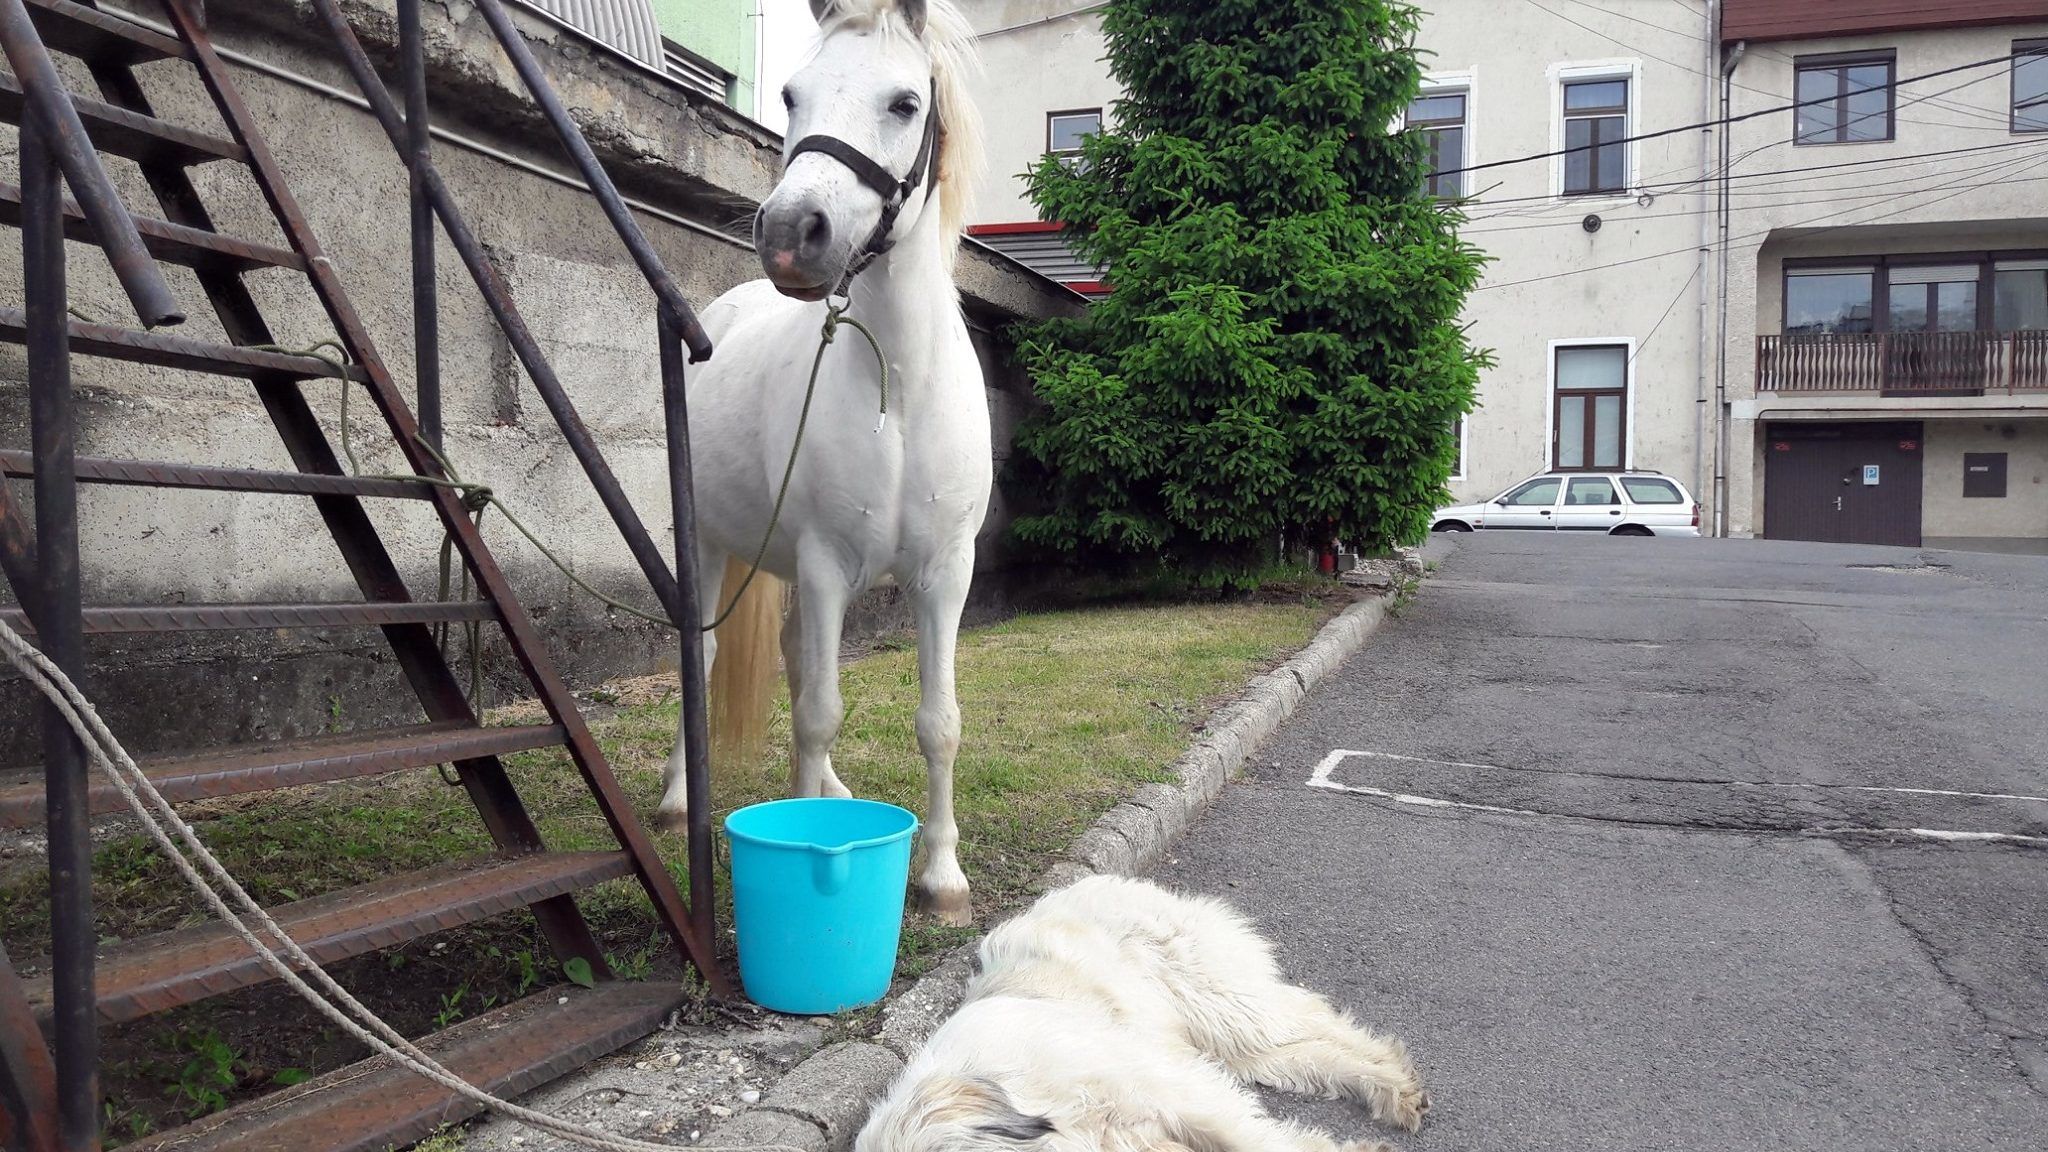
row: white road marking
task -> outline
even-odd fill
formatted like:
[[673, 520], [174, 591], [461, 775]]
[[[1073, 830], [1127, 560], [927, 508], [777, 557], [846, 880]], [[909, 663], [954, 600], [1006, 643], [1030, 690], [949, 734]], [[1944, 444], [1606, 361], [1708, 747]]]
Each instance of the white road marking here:
[[2004, 800], [2048, 804], [2048, 796], [1889, 786], [1864, 786], [1848, 784], [1720, 779], [1693, 780], [1672, 777], [1590, 773], [1561, 769], [1503, 766], [1370, 751], [1339, 750], [1326, 757], [1317, 770], [1317, 777], [1327, 780], [1337, 764], [1346, 758], [1378, 759], [1477, 770], [1533, 773], [1588, 779], [1614, 779], [1690, 786], [1800, 790], [1828, 790], [1993, 800]]
[[[1311, 788], [1382, 799], [1404, 806], [1458, 810], [1557, 820], [1583, 821], [1594, 818], [1529, 809], [1475, 803], [1337, 782], [1331, 778], [1338, 765], [1349, 758], [1380, 759], [1472, 769], [1509, 770], [1496, 766], [1366, 751], [1334, 749], [1319, 762], [1305, 784]], [[1857, 826], [1811, 826], [1793, 829], [1758, 828], [1757, 832], [1793, 832], [1822, 835], [1903, 835], [1945, 842], [2008, 842], [2048, 846], [2048, 838], [2015, 833]], [[1830, 788], [1862, 791], [2028, 801], [2048, 803], [2047, 797], [1964, 792], [1945, 790], [1767, 782], [1709, 781], [1698, 783], [1767, 788]], [[1615, 778], [1570, 771], [1530, 769], [1551, 774], [1597, 779]], [[1651, 777], [1647, 781], [1684, 784], [1697, 782]]]

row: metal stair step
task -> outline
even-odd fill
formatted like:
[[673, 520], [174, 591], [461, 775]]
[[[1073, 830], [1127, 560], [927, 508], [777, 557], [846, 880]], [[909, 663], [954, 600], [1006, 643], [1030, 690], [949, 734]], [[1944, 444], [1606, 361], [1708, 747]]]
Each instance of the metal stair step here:
[[27, 7], [41, 39], [51, 49], [94, 62], [122, 65], [131, 65], [166, 59], [190, 59], [190, 50], [181, 41], [123, 19], [113, 13], [92, 8], [66, 0], [27, 0]]
[[[329, 782], [560, 745], [567, 739], [560, 726], [546, 725], [483, 728], [465, 723], [436, 724], [236, 747], [144, 761], [140, 765], [159, 790], [174, 803]], [[41, 771], [27, 770], [0, 779], [0, 830], [41, 828], [46, 814], [45, 789]], [[113, 786], [95, 773], [89, 792], [90, 808], [96, 814], [125, 810]]]
[[[432, 497], [434, 486], [420, 482], [379, 478], [363, 478], [316, 473], [222, 468], [157, 461], [82, 456], [74, 458], [77, 478], [82, 483], [294, 495], [334, 495], [425, 500]], [[33, 478], [33, 455], [26, 451], [0, 449], [0, 472], [9, 478]]]
[[[82, 609], [83, 629], [87, 635], [140, 633], [377, 626], [411, 624], [494, 622], [500, 618], [496, 607], [488, 601], [400, 601], [355, 603], [185, 604], [110, 606], [90, 606]], [[21, 608], [0, 608], [0, 620], [27, 636], [34, 628]]]
[[[94, 146], [101, 152], [149, 164], [190, 166], [220, 161], [247, 163], [248, 151], [233, 141], [182, 127], [74, 93], [70, 96]], [[21, 124], [27, 102], [18, 78], [10, 73], [0, 72], [0, 123]]]
[[[342, 369], [319, 357], [265, 351], [72, 319], [68, 323], [69, 346], [74, 353], [190, 371], [250, 379], [306, 379], [343, 377], [361, 382], [368, 378], [360, 367], [352, 365]], [[25, 342], [26, 318], [22, 308], [0, 308], [0, 341], [17, 344]]]
[[[147, 251], [160, 261], [207, 270], [234, 273], [274, 267], [302, 270], [305, 262], [294, 252], [273, 246], [247, 241], [142, 215], [131, 216]], [[67, 196], [63, 199], [64, 229], [68, 239], [82, 243], [96, 243], [95, 235], [76, 202]], [[0, 180], [0, 226], [21, 227], [21, 191], [19, 185]]]
[[[124, 1152], [378, 1152], [412, 1144], [440, 1128], [480, 1113], [480, 1107], [380, 1058], [373, 1058], [190, 1124], [125, 1146]], [[548, 989], [462, 1023], [420, 1042], [421, 1047], [467, 1082], [502, 1098], [522, 1095], [655, 1031], [686, 997], [680, 984], [607, 982], [592, 990], [570, 987]]]
[[[494, 856], [455, 862], [267, 910], [305, 951], [323, 966], [495, 916], [631, 874], [631, 859], [622, 851]], [[95, 970], [99, 1020], [107, 1024], [124, 1022], [271, 980], [271, 974], [238, 936], [220, 923], [207, 924], [120, 943], [102, 950]], [[46, 976], [24, 984], [36, 1017], [47, 1027], [51, 1009], [50, 981]]]

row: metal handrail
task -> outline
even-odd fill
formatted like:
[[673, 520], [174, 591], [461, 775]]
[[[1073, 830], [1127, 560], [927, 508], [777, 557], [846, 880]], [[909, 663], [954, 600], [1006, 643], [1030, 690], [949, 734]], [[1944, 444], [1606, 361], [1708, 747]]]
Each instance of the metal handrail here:
[[145, 329], [181, 324], [185, 317], [153, 258], [146, 249], [132, 219], [110, 179], [23, 1], [0, 0], [0, 44], [18, 79], [29, 111], [26, 119], [33, 122], [43, 146], [54, 159], [93, 230], [95, 242], [107, 252], [111, 266]]
[[1758, 392], [1807, 393], [2000, 391], [2007, 393], [2048, 390], [2048, 331], [1995, 332], [1974, 330], [1953, 332], [1897, 332], [1809, 334], [1766, 334], [1757, 336], [1756, 385]]
[[[423, 37], [419, 32], [420, 0], [399, 0], [402, 68], [411, 116], [403, 116], [335, 0], [312, 0], [341, 53], [342, 61], [391, 143], [406, 162], [414, 195], [432, 210], [413, 212], [413, 251], [426, 257], [414, 267], [415, 308], [436, 310], [431, 257], [431, 221], [437, 218], [679, 635], [678, 657], [689, 799], [688, 853], [692, 934], [707, 947], [714, 938], [709, 786], [709, 737], [705, 711], [707, 677], [701, 639], [694, 508], [681, 349], [686, 345], [694, 362], [709, 356], [712, 346], [690, 308], [498, 1], [480, 0], [481, 11], [657, 297], [657, 327], [675, 535], [675, 569], [671, 571], [524, 320], [509, 289], [455, 203], [426, 146]], [[429, 363], [437, 363], [438, 349], [426, 351]]]

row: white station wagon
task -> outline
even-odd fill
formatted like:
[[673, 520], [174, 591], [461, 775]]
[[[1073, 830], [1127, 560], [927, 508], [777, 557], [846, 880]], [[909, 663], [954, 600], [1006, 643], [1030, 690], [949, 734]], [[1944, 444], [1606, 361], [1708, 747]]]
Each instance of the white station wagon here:
[[1679, 481], [1652, 471], [1546, 473], [1524, 480], [1487, 502], [1440, 508], [1435, 515], [1432, 531], [1517, 530], [1595, 532], [1621, 536], [1699, 536], [1700, 507]]

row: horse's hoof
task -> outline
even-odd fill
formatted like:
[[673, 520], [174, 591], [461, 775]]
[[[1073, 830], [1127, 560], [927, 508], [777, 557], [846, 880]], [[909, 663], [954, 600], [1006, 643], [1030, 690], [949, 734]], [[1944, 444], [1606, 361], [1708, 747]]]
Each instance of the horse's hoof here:
[[963, 887], [956, 892], [932, 893], [920, 887], [917, 892], [917, 902], [919, 909], [946, 926], [963, 928], [972, 926], [973, 922], [969, 890]]
[[657, 830], [674, 833], [685, 833], [688, 828], [688, 813], [686, 809], [679, 808], [675, 809], [661, 808], [655, 812], [652, 823]]

